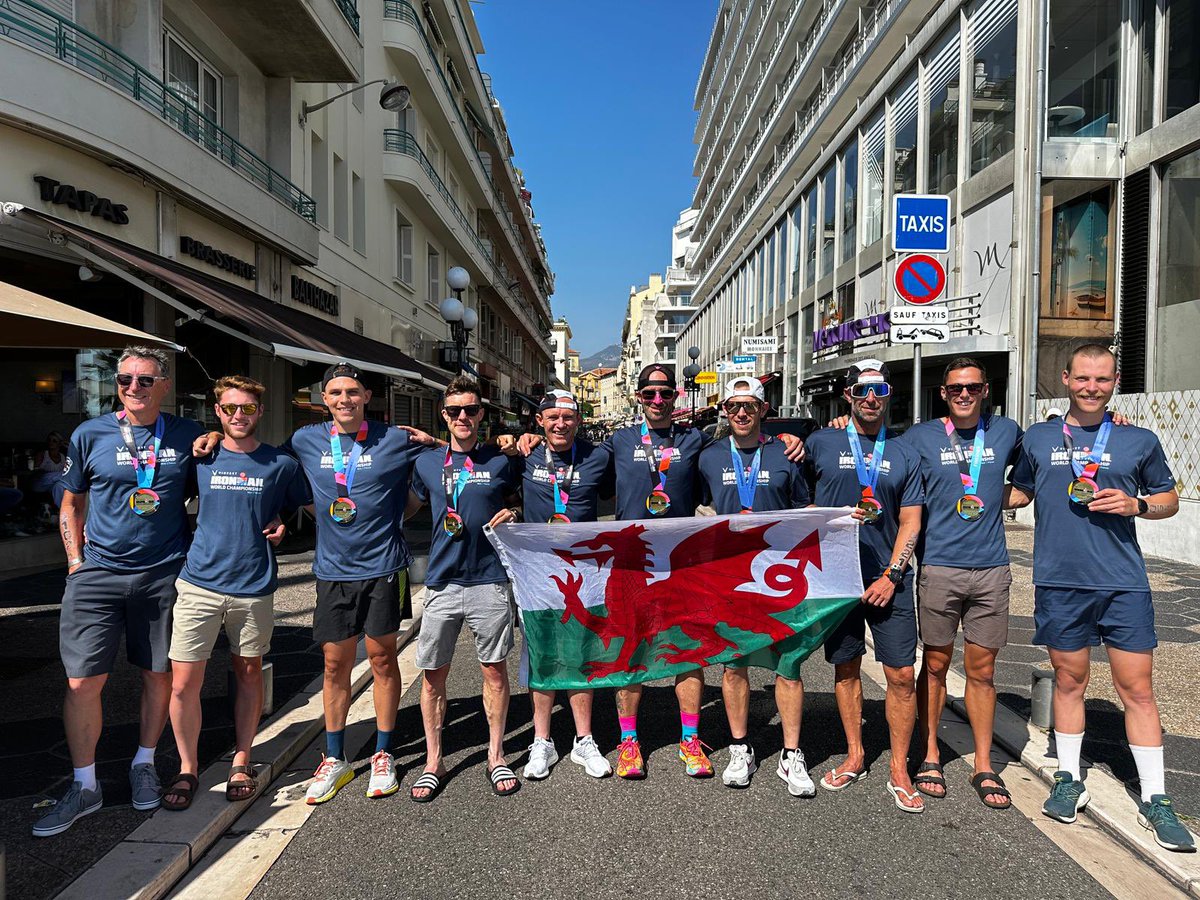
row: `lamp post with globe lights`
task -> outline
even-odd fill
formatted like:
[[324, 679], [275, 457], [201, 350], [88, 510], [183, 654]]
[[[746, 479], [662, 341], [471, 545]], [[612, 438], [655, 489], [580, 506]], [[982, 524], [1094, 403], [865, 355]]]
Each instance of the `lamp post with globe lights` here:
[[696, 409], [696, 397], [698, 386], [695, 380], [701, 370], [696, 361], [700, 353], [699, 348], [693, 346], [688, 349], [687, 353], [692, 362], [682, 370], [684, 378], [684, 387], [691, 400], [692, 420], [694, 421]]
[[447, 284], [454, 292], [455, 296], [442, 299], [439, 308], [440, 314], [450, 327], [452, 339], [455, 345], [458, 372], [465, 371], [467, 362], [467, 348], [470, 334], [478, 325], [477, 311], [465, 306], [462, 300], [462, 294], [470, 285], [470, 276], [466, 269], [456, 266], [449, 269], [447, 273]]

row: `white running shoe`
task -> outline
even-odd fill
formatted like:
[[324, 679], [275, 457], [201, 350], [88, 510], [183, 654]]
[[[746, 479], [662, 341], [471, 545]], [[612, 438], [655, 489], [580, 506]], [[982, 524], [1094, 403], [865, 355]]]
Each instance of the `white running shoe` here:
[[380, 798], [396, 793], [399, 787], [395, 772], [394, 758], [388, 751], [379, 751], [374, 754], [371, 761], [371, 773], [366, 793], [367, 798]]
[[571, 761], [582, 766], [587, 774], [595, 778], [602, 778], [612, 774], [612, 767], [600, 751], [594, 739], [591, 735], [580, 737], [575, 737], [570, 757]]
[[540, 780], [548, 777], [551, 767], [559, 760], [559, 756], [551, 739], [535, 738], [529, 749], [529, 760], [523, 771], [525, 779]]
[[353, 769], [347, 761], [325, 756], [323, 756], [322, 761], [315, 772], [313, 780], [306, 792], [306, 803], [312, 805], [326, 802], [334, 797], [338, 791], [353, 779], [355, 775]]
[[723, 782], [727, 787], [738, 788], [744, 788], [749, 786], [752, 774], [758, 769], [753, 749], [744, 744], [734, 744], [729, 747], [730, 759], [722, 775]]
[[792, 796], [801, 797], [815, 797], [815, 785], [808, 772], [804, 755], [801, 750], [785, 751], [781, 756], [776, 774], [787, 783], [788, 791]]

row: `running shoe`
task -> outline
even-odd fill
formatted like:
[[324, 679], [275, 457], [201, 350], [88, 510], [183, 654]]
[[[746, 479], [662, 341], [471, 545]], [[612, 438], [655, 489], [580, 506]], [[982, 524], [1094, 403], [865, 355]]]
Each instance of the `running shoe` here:
[[159, 808], [163, 792], [156, 768], [151, 762], [132, 766], [130, 770], [129, 777], [131, 788], [131, 800], [133, 808], [142, 812]]
[[577, 736], [574, 740], [570, 757], [571, 761], [583, 767], [587, 774], [595, 778], [602, 778], [612, 773], [612, 768], [604, 756], [599, 750], [593, 736], [588, 735], [581, 737]]
[[1196, 848], [1193, 835], [1179, 820], [1174, 810], [1172, 802], [1167, 795], [1155, 794], [1147, 801], [1139, 805], [1138, 821], [1141, 826], [1154, 832], [1155, 841], [1161, 846], [1172, 851], [1190, 852]]
[[617, 767], [617, 773], [618, 777], [629, 779], [642, 779], [646, 776], [645, 768], [639, 742], [636, 737], [630, 737], [622, 740], [619, 746], [619, 755]]
[[1055, 772], [1055, 782], [1049, 797], [1042, 807], [1043, 814], [1058, 821], [1069, 824], [1076, 821], [1078, 811], [1083, 809], [1091, 799], [1083, 782], [1074, 780], [1070, 773], [1063, 771]]
[[341, 788], [353, 780], [355, 774], [350, 764], [346, 761], [323, 755], [322, 761], [315, 772], [313, 780], [306, 792], [305, 802], [310, 805], [323, 803], [333, 798]]
[[371, 773], [366, 793], [367, 798], [380, 798], [396, 793], [399, 787], [395, 772], [394, 758], [388, 751], [378, 751], [373, 756], [371, 762]]
[[61, 799], [33, 825], [32, 831], [33, 837], [49, 837], [66, 831], [80, 818], [100, 810], [103, 805], [102, 793], [98, 783], [95, 790], [84, 790], [81, 782], [75, 781]]
[[736, 788], [744, 788], [750, 785], [751, 777], [757, 769], [757, 765], [754, 750], [746, 744], [732, 744], [729, 749], [730, 759], [722, 775], [723, 782], [727, 787]]
[[799, 749], [791, 751], [786, 751], [781, 755], [776, 774], [787, 783], [789, 793], [796, 797], [815, 797], [815, 785], [807, 769], [804, 754]]
[[688, 776], [698, 778], [711, 777], [714, 773], [714, 767], [703, 749], [706, 745], [701, 742], [697, 735], [693, 735], [686, 741], [681, 741], [679, 745], [679, 757], [685, 764], [685, 771]]
[[538, 780], [545, 779], [550, 773], [550, 768], [560, 759], [552, 739], [536, 738], [529, 749], [529, 760], [523, 771], [525, 779]]

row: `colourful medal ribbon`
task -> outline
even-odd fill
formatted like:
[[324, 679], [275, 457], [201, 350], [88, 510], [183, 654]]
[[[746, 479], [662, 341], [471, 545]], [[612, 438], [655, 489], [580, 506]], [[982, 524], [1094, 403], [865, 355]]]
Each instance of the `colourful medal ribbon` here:
[[762, 447], [765, 442], [765, 437], [760, 434], [758, 447], [756, 450], [751, 464], [748, 468], [743, 466], [740, 451], [732, 435], [729, 439], [731, 456], [740, 500], [742, 512], [748, 512], [752, 510], [761, 464]]
[[851, 452], [854, 459], [859, 481], [864, 497], [873, 498], [878, 480], [883, 459], [886, 440], [886, 428], [881, 426], [874, 443], [874, 447], [869, 466], [865, 461], [858, 434], [851, 419], [846, 425], [846, 431]]
[[[673, 434], [663, 443], [661, 461], [656, 465], [654, 460], [653, 445], [647, 422], [643, 421], [641, 427], [641, 439], [647, 464], [649, 469], [652, 488], [652, 494], [655, 490], [665, 494], [665, 489], [668, 471], [674, 454], [673, 441]], [[658, 486], [654, 489], [653, 484], [657, 474], [658, 480]]]
[[959, 466], [964, 495], [974, 494], [978, 488], [985, 445], [985, 432], [982, 419], [977, 424], [971, 457], [968, 461], [963, 450], [961, 439], [950, 419], [946, 417], [944, 421], [946, 433], [949, 438]]
[[344, 458], [341, 441], [341, 434], [335, 425], [331, 426], [330, 434], [331, 452], [335, 483], [337, 487], [339, 497], [348, 498], [351, 491], [356, 470], [363, 451], [363, 442], [367, 439], [368, 429], [368, 423], [364, 420], [359, 427], [354, 443], [350, 451], [348, 464]]
[[1113, 423], [1110, 415], [1105, 413], [1094, 443], [1088, 455], [1083, 458], [1087, 461], [1086, 465], [1075, 458], [1073, 437], [1065, 418], [1062, 423], [1064, 447], [1067, 452], [1072, 469], [1076, 477], [1080, 479], [1085, 478], [1095, 481], [1111, 431]]
[[545, 446], [545, 459], [555, 506], [555, 513], [562, 516], [566, 515], [570, 491], [574, 480], [575, 470], [576, 446], [572, 444], [570, 464], [565, 470], [555, 468], [548, 442]]
[[453, 460], [451, 448], [448, 444], [443, 470], [443, 483], [445, 488], [447, 507], [450, 512], [457, 515], [457, 505], [460, 495], [473, 474], [474, 466], [468, 451], [462, 467], [455, 477], [453, 473]]
[[153, 439], [148, 458], [143, 462], [140, 458], [140, 451], [134, 439], [132, 427], [127, 420], [127, 414], [124, 409], [116, 413], [123, 442], [130, 455], [132, 464], [134, 468], [139, 489], [148, 489], [152, 486], [157, 464], [157, 459], [165, 429], [164, 418], [160, 415], [156, 420]]

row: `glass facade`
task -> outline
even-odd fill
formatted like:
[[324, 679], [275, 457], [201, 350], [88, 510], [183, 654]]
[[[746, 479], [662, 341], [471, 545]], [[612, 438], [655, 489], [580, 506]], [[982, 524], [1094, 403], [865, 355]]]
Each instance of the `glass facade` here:
[[842, 204], [842, 231], [840, 261], [845, 262], [853, 258], [858, 248], [855, 236], [857, 216], [858, 192], [858, 142], [853, 140], [842, 155], [843, 174], [842, 185], [843, 195]]
[[902, 87], [891, 96], [892, 118], [892, 151], [894, 164], [893, 194], [917, 192], [918, 95], [917, 76], [914, 72], [902, 82]]
[[1167, 10], [1167, 35], [1165, 99], [1164, 118], [1168, 119], [1200, 102], [1200, 4], [1193, 0], [1170, 0]]
[[817, 232], [817, 188], [815, 183], [808, 193], [805, 201], [806, 211], [806, 252], [805, 285], [810, 286], [815, 282], [816, 262]]
[[1017, 0], [978, 0], [970, 8], [967, 47], [972, 66], [971, 91], [971, 174], [977, 173], [1013, 149], [1016, 115], [1016, 80]]
[[884, 114], [881, 109], [863, 131], [864, 160], [863, 169], [863, 206], [862, 245], [868, 246], [882, 238], [885, 182], [884, 177], [884, 160], [886, 149], [886, 131]]
[[959, 102], [959, 32], [957, 26], [945, 34], [925, 61], [926, 95], [929, 99], [928, 163], [926, 190], [931, 193], [949, 193], [956, 186], [958, 144]]
[[833, 269], [836, 226], [837, 202], [837, 173], [836, 164], [831, 164], [821, 176], [823, 205], [820, 274], [821, 278], [829, 275]]
[[[1050, 0], [1047, 105], [1047, 137], [1116, 139], [1118, 126], [1121, 8], [1121, 0]], [[1188, 40], [1195, 41], [1194, 31]]]
[[1196, 354], [1196, 335], [1200, 327], [1200, 150], [1170, 162], [1163, 170], [1158, 280], [1158, 389], [1183, 390], [1200, 389], [1200, 354]]

